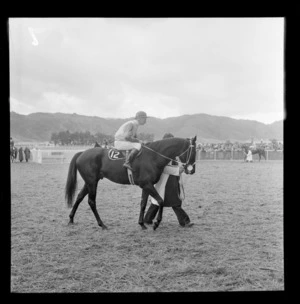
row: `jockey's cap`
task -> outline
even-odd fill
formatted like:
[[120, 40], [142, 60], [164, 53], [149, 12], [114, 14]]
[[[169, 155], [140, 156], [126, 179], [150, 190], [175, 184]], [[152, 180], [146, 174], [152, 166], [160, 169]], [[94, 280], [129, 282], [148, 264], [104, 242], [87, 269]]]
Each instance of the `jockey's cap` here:
[[146, 112], [142, 111], [138, 111], [140, 112], [137, 112], [135, 118], [147, 118], [147, 116]]

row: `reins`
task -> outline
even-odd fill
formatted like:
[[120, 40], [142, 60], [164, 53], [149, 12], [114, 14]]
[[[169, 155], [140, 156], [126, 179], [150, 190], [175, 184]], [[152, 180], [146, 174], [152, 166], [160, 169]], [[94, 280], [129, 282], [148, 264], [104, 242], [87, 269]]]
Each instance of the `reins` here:
[[177, 156], [178, 158], [183, 155], [190, 150], [190, 152], [186, 162], [185, 163], [180, 161], [175, 160], [166, 156], [162, 154], [157, 151], [156, 151], [145, 145], [143, 145], [143, 147], [159, 155], [164, 158], [169, 160], [172, 161], [176, 162], [176, 163], [184, 165], [184, 166], [188, 164], [190, 157], [192, 153], [192, 149], [193, 145], [191, 143], [188, 148], [182, 153], [178, 156]]

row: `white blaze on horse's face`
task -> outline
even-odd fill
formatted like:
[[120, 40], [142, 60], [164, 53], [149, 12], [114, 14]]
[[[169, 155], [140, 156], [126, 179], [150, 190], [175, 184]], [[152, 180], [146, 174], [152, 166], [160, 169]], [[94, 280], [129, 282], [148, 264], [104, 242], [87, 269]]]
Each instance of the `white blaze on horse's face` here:
[[193, 168], [193, 166], [191, 164], [187, 166], [187, 170], [189, 174], [192, 172]]
[[[189, 141], [189, 147], [182, 153], [177, 157], [176, 156], [177, 161], [181, 162], [184, 168], [184, 172], [187, 174], [194, 174], [195, 172], [195, 165], [196, 159], [195, 161], [196, 155], [196, 136], [193, 138], [187, 138]], [[183, 160], [184, 158], [184, 162]]]

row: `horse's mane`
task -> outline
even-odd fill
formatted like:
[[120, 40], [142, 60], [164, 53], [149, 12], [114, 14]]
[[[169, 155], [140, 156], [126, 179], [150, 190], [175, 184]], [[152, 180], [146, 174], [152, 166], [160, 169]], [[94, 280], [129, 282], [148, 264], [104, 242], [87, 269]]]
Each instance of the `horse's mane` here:
[[184, 138], [175, 137], [169, 138], [158, 140], [151, 142], [146, 143], [145, 145], [152, 149], [157, 150], [158, 150], [162, 147], [166, 146], [168, 143], [173, 142], [177, 143], [175, 142], [181, 143], [179, 142], [184, 142], [185, 140]]

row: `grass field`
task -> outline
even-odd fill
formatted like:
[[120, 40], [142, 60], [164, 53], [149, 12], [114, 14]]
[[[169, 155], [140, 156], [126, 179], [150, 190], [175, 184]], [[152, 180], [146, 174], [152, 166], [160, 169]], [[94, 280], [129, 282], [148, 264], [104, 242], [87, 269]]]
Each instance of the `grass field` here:
[[[186, 197], [183, 206], [195, 225], [191, 228], [180, 228], [172, 208], [165, 208], [162, 224], [155, 232], [151, 226], [144, 232], [137, 223], [139, 211], [141, 189], [135, 186], [122, 186], [106, 180], [99, 181], [97, 196], [97, 209], [108, 230], [104, 231], [98, 226], [86, 198], [79, 207], [74, 219], [74, 225], [68, 226], [68, 215], [70, 211], [64, 203], [64, 188], [69, 164], [49, 165], [16, 162], [11, 164], [11, 291], [24, 293], [57, 292], [126, 292], [241, 291], [284, 290], [283, 249], [283, 161], [266, 161], [250, 163], [239, 161], [199, 161], [194, 176], [184, 176]], [[83, 186], [83, 180], [78, 177], [78, 191]]]

